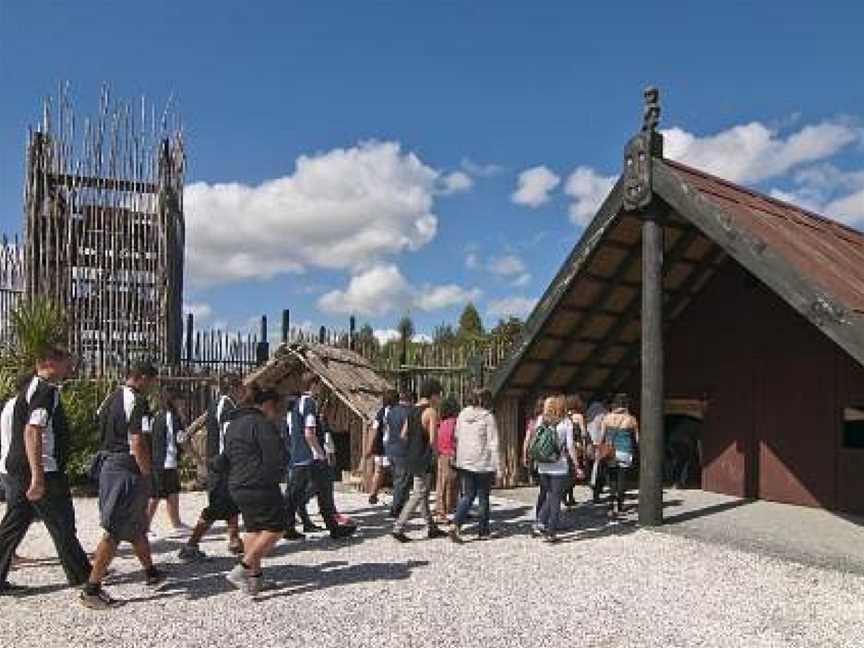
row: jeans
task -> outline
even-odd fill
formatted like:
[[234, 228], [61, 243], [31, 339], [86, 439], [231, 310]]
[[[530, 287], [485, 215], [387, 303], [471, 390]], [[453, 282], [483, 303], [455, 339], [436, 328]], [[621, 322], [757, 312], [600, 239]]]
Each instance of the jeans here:
[[547, 535], [554, 535], [557, 531], [560, 513], [562, 497], [569, 483], [570, 475], [550, 475], [540, 473], [541, 488], [542, 486], [546, 493], [546, 497], [537, 518], [538, 524], [545, 529]]
[[546, 483], [541, 478], [540, 473], [534, 473], [539, 486], [538, 495], [535, 506], [535, 518], [539, 519], [540, 512], [546, 500], [547, 494], [547, 490]]
[[596, 478], [592, 487], [594, 502], [598, 502], [602, 493], [606, 481], [608, 468], [606, 462], [601, 460], [594, 460], [597, 465], [596, 472]]
[[429, 501], [429, 495], [431, 483], [431, 473], [427, 473], [422, 475], [413, 475], [413, 485], [409, 499], [402, 509], [394, 526], [394, 532], [399, 533], [403, 532], [406, 526], [408, 521], [413, 515], [418, 506], [429, 530], [435, 528], [435, 524], [432, 517]]
[[76, 535], [75, 513], [66, 475], [61, 473], [45, 473], [45, 493], [39, 501], [31, 502], [25, 497], [29, 482], [26, 486], [14, 478], [6, 478], [7, 496], [7, 509], [0, 526], [0, 582], [5, 582], [16, 550], [38, 513], [51, 537], [70, 587], [86, 583], [91, 570], [91, 564]]
[[339, 526], [336, 517], [332, 479], [332, 475], [328, 465], [321, 461], [314, 461], [312, 464], [292, 467], [284, 498], [286, 521], [288, 528], [293, 528], [298, 511], [303, 510], [307, 501], [310, 488], [315, 491], [320, 513], [328, 530], [332, 530]]
[[405, 459], [401, 457], [391, 457], [393, 476], [393, 498], [390, 511], [392, 517], [399, 517], [399, 516], [407, 501], [411, 491], [413, 475], [407, 467]]
[[480, 536], [489, 536], [490, 509], [489, 498], [494, 473], [480, 473], [468, 471], [460, 471], [463, 494], [458, 504], [453, 523], [457, 528], [463, 524], [473, 504], [475, 498], [479, 498], [479, 519], [478, 523]]
[[608, 467], [608, 475], [612, 497], [611, 499], [614, 506], [620, 511], [623, 507], [627, 483], [631, 469], [631, 467], [617, 465]]

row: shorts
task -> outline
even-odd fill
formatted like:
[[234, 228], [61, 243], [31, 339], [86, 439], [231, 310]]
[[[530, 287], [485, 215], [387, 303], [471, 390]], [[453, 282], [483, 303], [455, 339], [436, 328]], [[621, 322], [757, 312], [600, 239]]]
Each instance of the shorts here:
[[116, 541], [134, 541], [146, 536], [149, 523], [147, 508], [151, 490], [152, 480], [141, 475], [133, 456], [125, 453], [113, 453], [106, 456], [102, 466], [99, 483], [99, 505], [101, 527]]
[[158, 470], [154, 470], [151, 476], [152, 480], [152, 484], [151, 499], [164, 499], [172, 495], [178, 494], [181, 490], [181, 486], [179, 476], [179, 472], [175, 469]]
[[391, 464], [390, 459], [386, 456], [375, 455], [374, 458], [374, 464], [376, 467], [389, 468]]
[[208, 487], [208, 505], [201, 513], [201, 518], [208, 522], [213, 522], [221, 520], [225, 521], [238, 515], [239, 509], [232, 498], [228, 488], [227, 478], [223, 476], [213, 476], [210, 481]]
[[286, 529], [286, 515], [284, 507], [283, 497], [278, 485], [275, 485], [271, 488], [257, 489], [240, 489], [232, 491], [232, 499], [237, 505], [243, 517], [244, 527], [247, 532], [253, 532], [265, 531], [283, 533]]

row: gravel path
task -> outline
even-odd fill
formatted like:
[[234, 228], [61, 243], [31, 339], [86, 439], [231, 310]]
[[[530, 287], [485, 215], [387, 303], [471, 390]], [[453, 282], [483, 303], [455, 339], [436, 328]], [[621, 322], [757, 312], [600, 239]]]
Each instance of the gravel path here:
[[[702, 646], [762, 648], [785, 646], [864, 646], [864, 577], [816, 568], [660, 533], [637, 530], [630, 523], [608, 526], [601, 513], [587, 506], [567, 515], [571, 528], [557, 547], [541, 544], [526, 537], [528, 507], [511, 501], [496, 500], [494, 511], [502, 537], [491, 542], [470, 542], [460, 547], [443, 540], [398, 545], [385, 535], [390, 527], [380, 508], [373, 512], [359, 495], [339, 494], [338, 506], [364, 525], [357, 540], [336, 543], [323, 536], [296, 543], [280, 543], [264, 569], [276, 586], [253, 603], [227, 585], [222, 575], [231, 565], [221, 528], [201, 547], [217, 558], [203, 565], [183, 566], [174, 559], [179, 540], [161, 539], [153, 548], [172, 574], [172, 581], [161, 593], [144, 587], [137, 564], [127, 550], [115, 564], [117, 574], [109, 591], [130, 603], [115, 611], [99, 613], [82, 608], [64, 582], [44, 528], [34, 525], [21, 551], [47, 561], [12, 572], [13, 581], [35, 588], [26, 596], [0, 599], [0, 646], [197, 646], [363, 646], [369, 648], [423, 646]], [[76, 501], [81, 540], [87, 549], [99, 538], [94, 500]], [[191, 523], [204, 500], [199, 493], [183, 496], [184, 516]]]

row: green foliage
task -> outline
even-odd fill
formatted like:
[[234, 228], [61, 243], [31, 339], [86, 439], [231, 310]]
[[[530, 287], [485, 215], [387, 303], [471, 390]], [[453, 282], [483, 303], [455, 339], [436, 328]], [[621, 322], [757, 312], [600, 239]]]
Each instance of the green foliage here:
[[432, 337], [433, 339], [433, 343], [441, 345], [454, 345], [458, 342], [457, 337], [451, 324], [442, 323], [434, 328]]
[[107, 381], [68, 381], [61, 387], [61, 395], [70, 433], [70, 455], [67, 467], [70, 483], [81, 484], [87, 481], [86, 474], [90, 459], [99, 450], [100, 442], [97, 421], [97, 409], [114, 385]]
[[490, 331], [490, 336], [494, 339], [509, 345], [513, 344], [521, 338], [524, 330], [524, 324], [521, 319], [512, 316], [505, 320], [499, 320], [498, 324]]
[[466, 341], [473, 340], [479, 340], [485, 335], [485, 331], [480, 314], [474, 304], [469, 302], [460, 316], [457, 334], [459, 338]]

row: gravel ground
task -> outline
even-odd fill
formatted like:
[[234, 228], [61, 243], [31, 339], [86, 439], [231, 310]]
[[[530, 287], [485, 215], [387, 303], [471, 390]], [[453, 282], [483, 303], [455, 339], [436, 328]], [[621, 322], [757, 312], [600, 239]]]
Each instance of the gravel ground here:
[[[336, 543], [321, 535], [298, 543], [280, 543], [264, 570], [275, 586], [253, 603], [229, 587], [221, 575], [232, 566], [221, 527], [201, 547], [216, 558], [202, 565], [184, 566], [174, 559], [181, 541], [164, 537], [153, 545], [158, 558], [170, 572], [173, 580], [159, 593], [145, 588], [135, 559], [124, 549], [110, 591], [130, 602], [118, 610], [99, 613], [82, 608], [65, 584], [50, 541], [42, 526], [34, 526], [21, 549], [26, 555], [44, 560], [11, 573], [14, 581], [34, 588], [25, 596], [0, 599], [0, 646], [215, 646], [424, 646], [715, 646], [719, 647], [864, 646], [864, 577], [817, 568], [685, 538], [635, 529], [630, 521], [608, 526], [601, 512], [585, 505], [567, 515], [568, 531], [559, 545], [549, 547], [527, 537], [529, 507], [510, 500], [495, 500], [493, 513], [502, 537], [490, 542], [470, 542], [458, 547], [443, 539], [399, 545], [386, 536], [390, 526], [381, 509], [372, 510], [359, 495], [339, 494], [338, 506], [364, 525], [358, 539]], [[85, 549], [94, 546], [99, 534], [94, 500], [76, 501], [80, 533]], [[191, 523], [203, 503], [201, 494], [188, 494], [182, 502], [185, 519]]]

